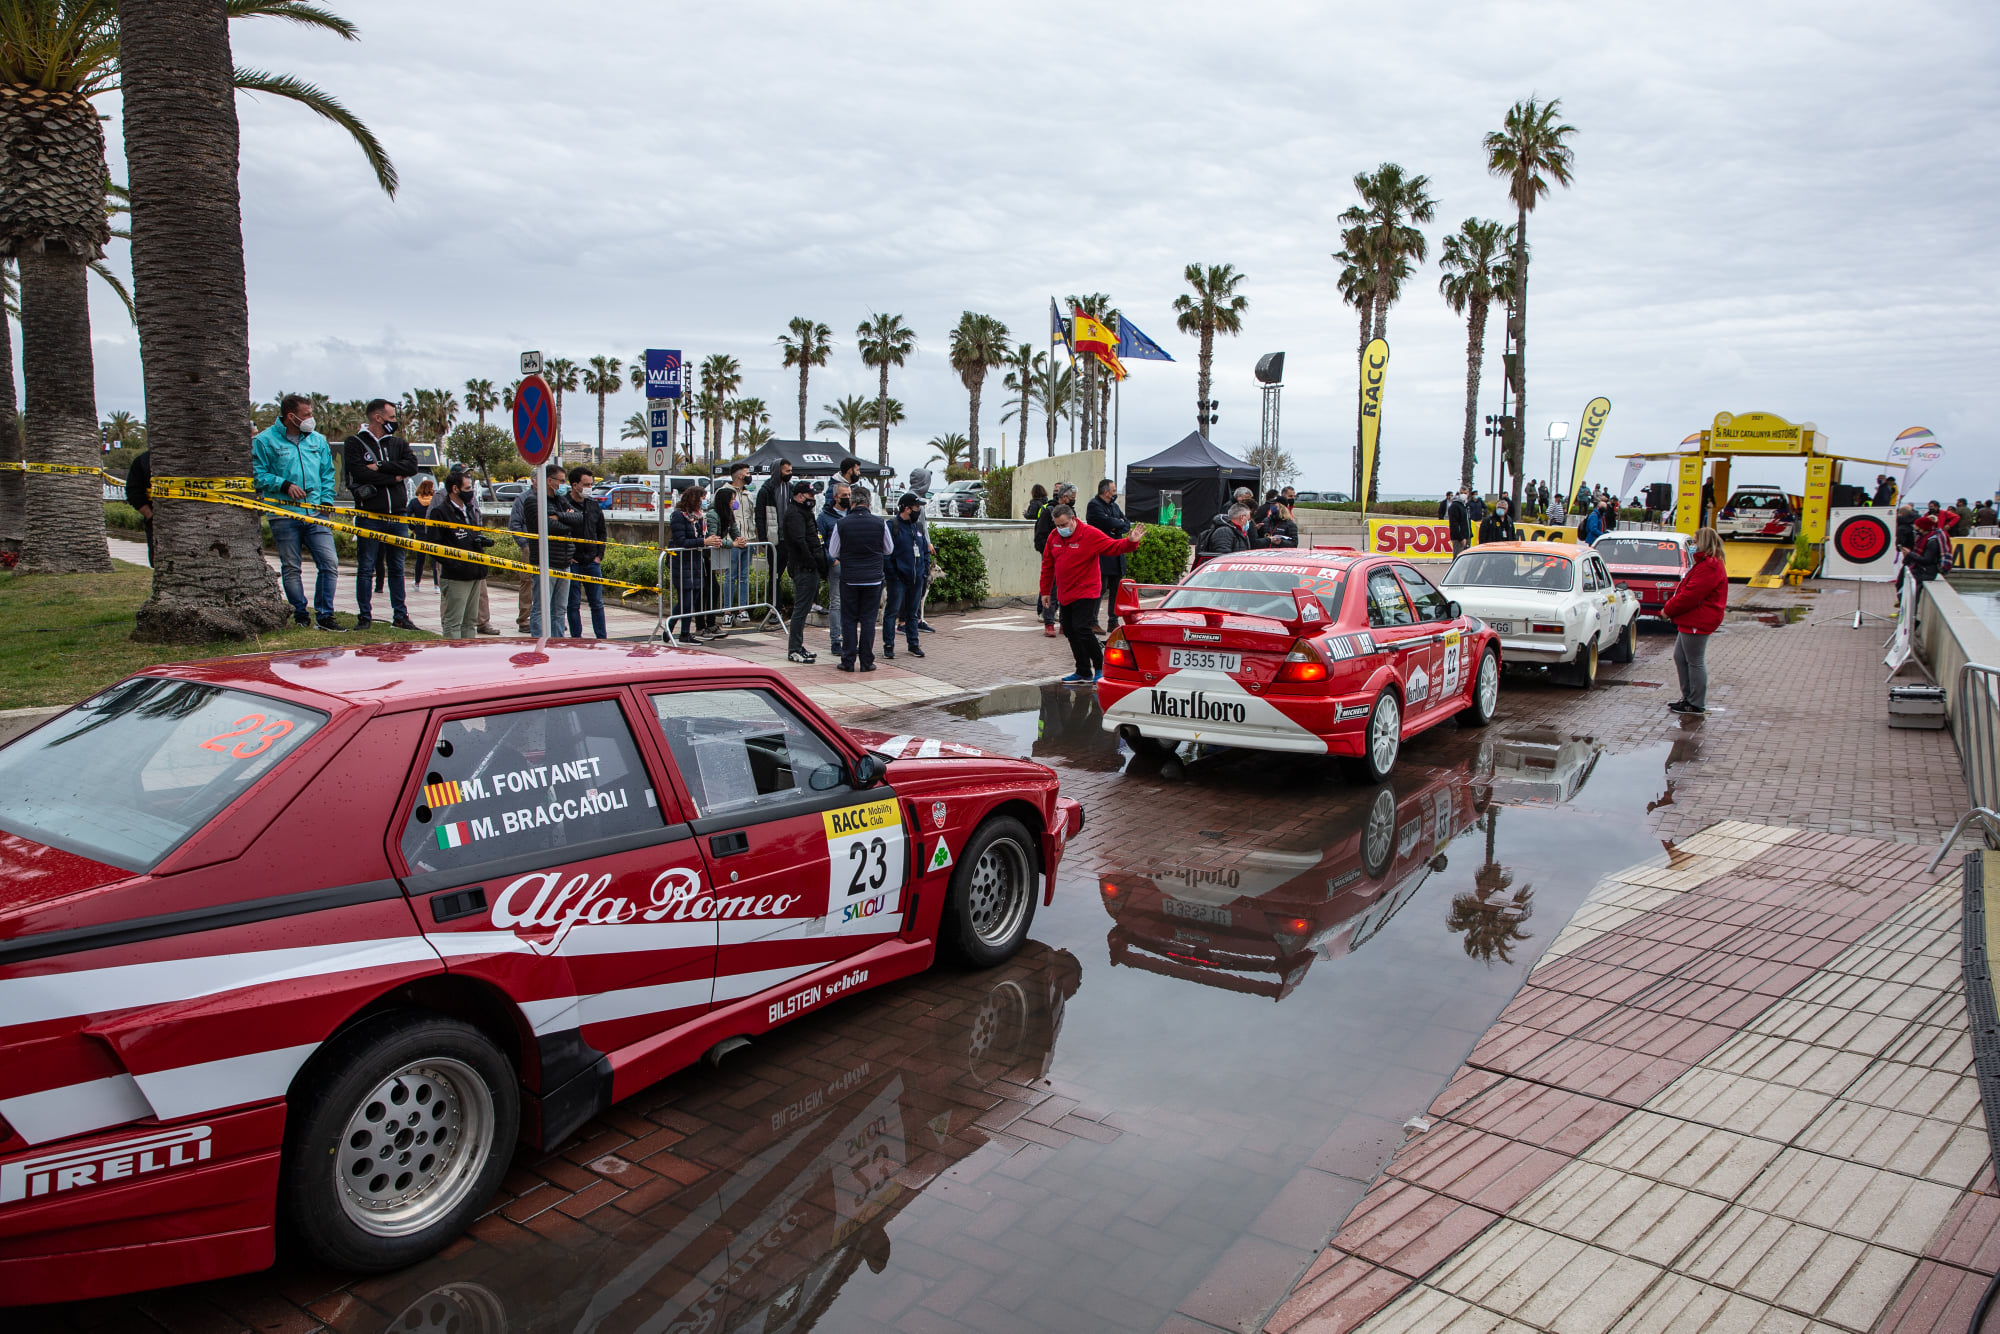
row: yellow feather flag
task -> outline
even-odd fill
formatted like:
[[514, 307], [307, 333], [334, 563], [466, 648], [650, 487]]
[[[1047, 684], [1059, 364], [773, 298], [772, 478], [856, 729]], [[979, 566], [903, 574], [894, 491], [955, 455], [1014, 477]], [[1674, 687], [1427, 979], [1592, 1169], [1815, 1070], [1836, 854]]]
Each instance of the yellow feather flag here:
[[1361, 410], [1362, 448], [1360, 487], [1363, 514], [1372, 498], [1370, 480], [1374, 473], [1374, 463], [1378, 440], [1383, 390], [1390, 348], [1385, 339], [1377, 338], [1369, 342], [1362, 355], [1361, 372], [1362, 404]]

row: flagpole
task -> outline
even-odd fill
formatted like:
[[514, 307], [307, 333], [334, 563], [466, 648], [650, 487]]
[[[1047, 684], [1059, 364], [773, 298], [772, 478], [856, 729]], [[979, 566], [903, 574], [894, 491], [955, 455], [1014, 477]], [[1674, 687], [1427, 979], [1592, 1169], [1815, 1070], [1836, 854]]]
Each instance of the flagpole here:
[[1114, 443], [1111, 475], [1115, 483], [1119, 478], [1118, 462], [1119, 428], [1121, 413], [1122, 379], [1114, 379]]

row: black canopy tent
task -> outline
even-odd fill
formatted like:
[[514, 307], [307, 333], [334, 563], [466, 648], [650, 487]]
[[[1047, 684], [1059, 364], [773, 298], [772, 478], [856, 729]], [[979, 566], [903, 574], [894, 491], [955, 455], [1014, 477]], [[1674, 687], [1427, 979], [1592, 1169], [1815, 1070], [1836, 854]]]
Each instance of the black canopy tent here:
[[1161, 452], [1126, 467], [1126, 511], [1135, 522], [1172, 522], [1172, 515], [1162, 518], [1162, 496], [1179, 499], [1178, 525], [1195, 536], [1206, 530], [1216, 514], [1224, 512], [1231, 493], [1240, 486], [1255, 489], [1261, 477], [1257, 468], [1221, 450], [1197, 431]]
[[863, 477], [878, 477], [890, 475], [891, 469], [858, 458], [840, 444], [828, 442], [772, 439], [745, 457], [733, 463], [719, 464], [712, 469], [712, 476], [724, 477], [739, 464], [748, 464], [755, 475], [774, 473], [781, 460], [790, 460], [795, 476], [814, 477], [831, 477], [838, 473], [845, 462], [851, 458], [859, 463]]

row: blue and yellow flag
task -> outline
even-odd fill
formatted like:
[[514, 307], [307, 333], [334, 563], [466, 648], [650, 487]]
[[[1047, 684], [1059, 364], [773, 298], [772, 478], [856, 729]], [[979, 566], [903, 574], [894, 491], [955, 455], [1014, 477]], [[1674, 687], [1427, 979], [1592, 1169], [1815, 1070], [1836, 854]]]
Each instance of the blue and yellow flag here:
[[1170, 362], [1175, 360], [1127, 319], [1121, 315], [1117, 322], [1118, 333], [1117, 352], [1118, 359], [1137, 361], [1149, 360]]
[[1073, 364], [1075, 357], [1075, 348], [1071, 341], [1070, 325], [1061, 316], [1055, 297], [1051, 297], [1051, 342], [1063, 345]]

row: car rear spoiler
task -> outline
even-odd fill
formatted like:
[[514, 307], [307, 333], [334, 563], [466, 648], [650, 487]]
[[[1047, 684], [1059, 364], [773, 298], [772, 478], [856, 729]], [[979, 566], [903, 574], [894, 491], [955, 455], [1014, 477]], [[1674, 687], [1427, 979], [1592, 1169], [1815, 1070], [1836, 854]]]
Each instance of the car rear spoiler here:
[[[1325, 627], [1329, 619], [1317, 596], [1307, 588], [1295, 587], [1291, 590], [1295, 611], [1293, 618], [1257, 617], [1283, 626], [1295, 636], [1315, 634]], [[1114, 611], [1122, 620], [1142, 615], [1158, 607], [1146, 607], [1142, 600], [1146, 594], [1166, 595], [1180, 590], [1177, 586], [1141, 585], [1128, 577], [1119, 581], [1114, 599]], [[1223, 616], [1247, 616], [1247, 613], [1189, 607], [1175, 609], [1175, 614], [1200, 614], [1209, 627], [1218, 627]]]

